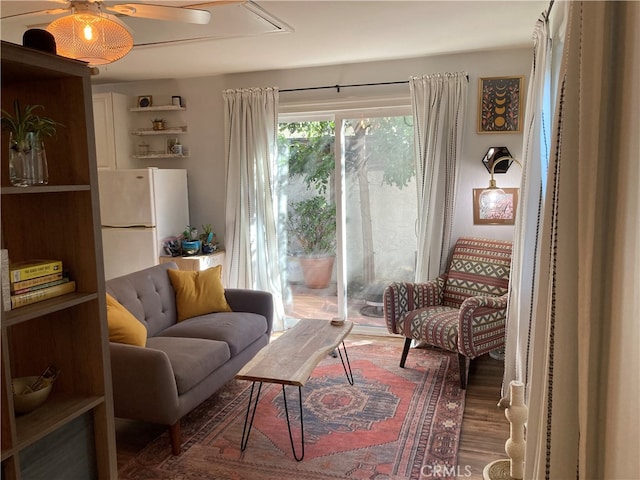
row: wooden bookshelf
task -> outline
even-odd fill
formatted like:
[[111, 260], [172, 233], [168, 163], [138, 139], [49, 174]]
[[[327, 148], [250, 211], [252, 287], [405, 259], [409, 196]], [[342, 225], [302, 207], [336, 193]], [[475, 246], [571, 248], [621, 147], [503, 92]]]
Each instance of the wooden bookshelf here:
[[[2, 313], [1, 398], [1, 479], [25, 480], [46, 474], [46, 478], [116, 478], [115, 433], [113, 414], [104, 277], [100, 228], [90, 71], [85, 63], [3, 42], [0, 53], [2, 73], [2, 108], [11, 112], [15, 98], [23, 105], [36, 104], [44, 106], [44, 114], [63, 124], [55, 138], [45, 140], [50, 184], [36, 187], [11, 187], [8, 174], [8, 134], [2, 133], [0, 175], [2, 247], [8, 250], [12, 262], [39, 258], [60, 259], [76, 285], [75, 292]], [[42, 373], [51, 364], [61, 369], [50, 396], [42, 406], [27, 414], [14, 414], [11, 378]]]

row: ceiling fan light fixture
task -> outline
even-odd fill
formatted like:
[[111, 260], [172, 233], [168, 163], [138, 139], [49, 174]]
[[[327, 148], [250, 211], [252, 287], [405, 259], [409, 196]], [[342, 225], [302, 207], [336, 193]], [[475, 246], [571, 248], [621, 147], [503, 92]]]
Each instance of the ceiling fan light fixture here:
[[90, 66], [103, 65], [113, 62], [125, 56], [133, 46], [133, 38], [128, 28], [114, 16], [97, 11], [84, 11], [77, 11], [70, 15], [59, 18], [50, 23], [46, 28], [56, 39], [57, 54], [70, 58], [87, 62]]

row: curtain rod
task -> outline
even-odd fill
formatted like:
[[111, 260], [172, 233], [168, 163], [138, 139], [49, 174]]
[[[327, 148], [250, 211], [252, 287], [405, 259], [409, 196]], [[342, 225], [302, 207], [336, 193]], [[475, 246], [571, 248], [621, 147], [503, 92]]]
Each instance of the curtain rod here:
[[550, 0], [550, 3], [545, 16], [547, 21], [549, 20], [551, 11], [555, 0]]
[[[386, 85], [405, 84], [409, 84], [409, 79], [404, 81], [379, 82], [373, 83], [366, 83], [354, 84], [338, 85], [340, 84], [326, 86], [310, 87], [297, 88], [289, 89], [285, 89], [279, 90], [280, 93], [285, 92], [306, 91], [310, 90], [331, 89], [336, 89], [337, 93], [340, 93], [341, 88], [355, 87], [376, 86]], [[467, 75], [467, 81], [469, 80], [469, 76]]]

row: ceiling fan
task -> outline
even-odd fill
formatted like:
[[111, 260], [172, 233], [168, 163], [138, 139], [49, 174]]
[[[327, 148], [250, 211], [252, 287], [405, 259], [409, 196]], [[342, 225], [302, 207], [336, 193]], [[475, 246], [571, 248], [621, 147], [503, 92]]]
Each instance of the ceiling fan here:
[[[47, 0], [65, 6], [58, 8], [46, 9], [2, 17], [3, 19], [15, 17], [68, 14], [52, 21], [45, 29], [55, 38], [57, 54], [87, 62], [91, 66], [107, 64], [124, 57], [133, 47], [133, 38], [129, 27], [117, 17], [131, 17], [198, 24], [209, 24], [211, 14], [206, 10], [190, 7], [159, 5], [133, 2], [123, 3], [98, 0]], [[239, 0], [223, 1], [209, 2], [208, 5], [216, 4], [234, 3]], [[206, 5], [201, 3], [197, 6]]]

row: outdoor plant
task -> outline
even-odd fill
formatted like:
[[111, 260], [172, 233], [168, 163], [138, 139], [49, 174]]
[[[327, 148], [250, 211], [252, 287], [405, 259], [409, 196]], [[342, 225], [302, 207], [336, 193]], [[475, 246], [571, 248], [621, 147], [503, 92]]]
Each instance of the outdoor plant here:
[[10, 132], [12, 137], [11, 142], [11, 149], [23, 152], [29, 151], [33, 145], [30, 139], [30, 132], [42, 138], [55, 136], [56, 132], [56, 127], [63, 125], [48, 117], [41, 116], [36, 113], [37, 109], [45, 108], [41, 105], [29, 105], [22, 109], [18, 100], [13, 101], [14, 113], [12, 114], [2, 109], [2, 118], [1, 120], [2, 128]]
[[323, 196], [317, 195], [308, 199], [293, 203], [290, 207], [287, 220], [287, 226], [289, 234], [297, 238], [305, 255], [312, 256], [331, 255], [335, 254], [336, 240], [336, 208], [334, 204], [329, 204]]

